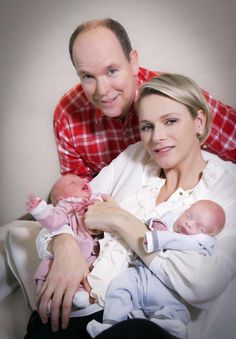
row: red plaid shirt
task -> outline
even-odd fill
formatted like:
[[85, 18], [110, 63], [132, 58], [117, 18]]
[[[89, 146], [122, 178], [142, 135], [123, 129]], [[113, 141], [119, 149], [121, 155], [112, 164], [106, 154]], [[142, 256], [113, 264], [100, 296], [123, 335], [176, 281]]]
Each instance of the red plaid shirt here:
[[[59, 156], [62, 174], [73, 173], [85, 178], [92, 179], [105, 166], [109, 164], [113, 159], [129, 145], [134, 143], [140, 140], [139, 127], [138, 118], [133, 104], [130, 109], [124, 122], [117, 118], [110, 118], [103, 115], [101, 111], [93, 106], [86, 97], [81, 85], [78, 84], [64, 95], [57, 105], [54, 115], [54, 129]], [[210, 96], [205, 90], [204, 93], [213, 113], [213, 121], [211, 134], [205, 143], [204, 147], [211, 152], [216, 153], [224, 159], [236, 160], [236, 111], [232, 108], [223, 104]], [[137, 87], [159, 73], [140, 68], [137, 78]]]

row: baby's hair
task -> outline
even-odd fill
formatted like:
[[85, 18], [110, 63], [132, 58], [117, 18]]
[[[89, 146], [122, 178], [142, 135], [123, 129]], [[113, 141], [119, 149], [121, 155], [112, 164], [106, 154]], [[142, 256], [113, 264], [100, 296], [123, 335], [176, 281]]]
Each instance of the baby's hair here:
[[63, 177], [60, 177], [53, 185], [49, 194], [50, 199], [53, 206], [56, 206], [59, 201], [59, 194], [58, 187], [58, 183], [61, 179]]
[[205, 199], [207, 200], [202, 200], [196, 201], [195, 205], [196, 204], [200, 203], [199, 204], [203, 203], [208, 205], [208, 206], [211, 210], [212, 214], [215, 216], [216, 222], [216, 226], [214, 230], [212, 231], [210, 235], [214, 236], [221, 232], [225, 224], [226, 217], [225, 212], [221, 205], [212, 200], [209, 200]]
[[52, 203], [53, 206], [56, 206], [58, 202], [58, 195], [56, 190], [54, 186], [56, 185], [54, 185], [51, 190], [49, 194], [49, 198], [51, 203]]

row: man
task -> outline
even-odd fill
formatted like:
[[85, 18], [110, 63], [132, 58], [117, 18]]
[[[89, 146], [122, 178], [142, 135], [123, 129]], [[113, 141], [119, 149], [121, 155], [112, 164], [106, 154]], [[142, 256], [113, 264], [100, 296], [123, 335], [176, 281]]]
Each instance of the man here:
[[[160, 73], [147, 70], [138, 66], [138, 53], [133, 50], [127, 33], [119, 23], [111, 19], [104, 19], [90, 21], [79, 26], [72, 35], [70, 40], [69, 49], [72, 62], [77, 72], [81, 82], [64, 95], [56, 107], [54, 118], [54, 128], [61, 167], [61, 174], [73, 173], [91, 180], [105, 166], [130, 144], [140, 141], [138, 121], [135, 106], [135, 102], [137, 91], [140, 85], [155, 75], [159, 75]], [[213, 127], [210, 135], [205, 143], [204, 148], [217, 154], [224, 159], [236, 160], [236, 135], [235, 131], [236, 117], [236, 110], [212, 98], [208, 93], [204, 92], [206, 98], [213, 112]]]

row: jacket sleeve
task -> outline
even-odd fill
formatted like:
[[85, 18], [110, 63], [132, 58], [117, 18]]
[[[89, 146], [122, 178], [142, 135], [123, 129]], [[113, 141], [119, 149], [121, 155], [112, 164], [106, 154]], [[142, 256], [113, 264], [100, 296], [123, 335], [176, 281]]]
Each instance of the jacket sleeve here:
[[209, 93], [203, 90], [203, 93], [211, 109], [212, 113], [212, 125], [211, 132], [209, 136], [205, 142], [203, 148], [218, 155], [220, 157], [225, 160], [230, 160], [236, 163], [236, 131], [235, 127], [236, 123], [236, 110], [230, 106], [226, 105], [212, 97]]
[[50, 231], [55, 231], [65, 224], [69, 222], [68, 216], [68, 212], [65, 206], [65, 205], [59, 203], [56, 207], [55, 207], [50, 204], [48, 205], [45, 201], [41, 201], [31, 212], [31, 213], [39, 223]]

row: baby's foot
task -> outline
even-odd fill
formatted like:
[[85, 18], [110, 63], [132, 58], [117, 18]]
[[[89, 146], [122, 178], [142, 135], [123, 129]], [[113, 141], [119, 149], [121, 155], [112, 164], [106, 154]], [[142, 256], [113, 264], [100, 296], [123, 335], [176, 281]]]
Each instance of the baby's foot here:
[[90, 305], [90, 297], [88, 292], [84, 291], [79, 291], [77, 292], [76, 292], [73, 298], [73, 302], [72, 300], [73, 306], [75, 306], [77, 308], [84, 308]]
[[99, 323], [98, 321], [94, 320], [93, 320], [88, 323], [86, 328], [88, 333], [89, 333], [92, 338], [96, 337], [98, 335], [102, 332], [111, 327], [113, 325], [104, 323]]

